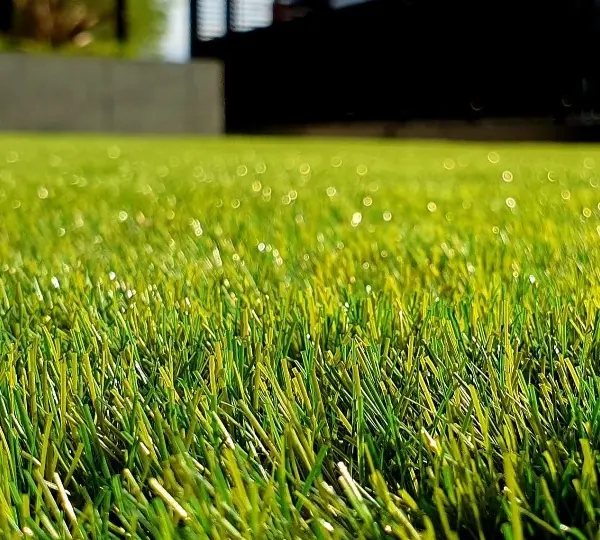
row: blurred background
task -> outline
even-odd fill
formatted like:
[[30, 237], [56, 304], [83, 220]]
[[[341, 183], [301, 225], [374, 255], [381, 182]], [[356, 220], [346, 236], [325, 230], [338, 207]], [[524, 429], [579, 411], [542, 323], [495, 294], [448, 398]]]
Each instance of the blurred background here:
[[600, 121], [600, 68], [597, 55], [600, 42], [600, 0], [508, 0], [484, 3], [471, 0], [0, 0], [0, 42], [3, 51], [26, 53], [45, 52], [75, 56], [102, 56], [181, 63], [213, 61], [223, 67], [223, 129], [229, 133], [335, 133], [359, 126], [363, 133], [396, 136], [409, 124], [435, 127], [434, 134], [451, 125], [509, 125], [534, 138], [555, 137], [597, 138]]
[[[234, 13], [233, 28], [237, 31], [247, 31], [269, 26], [275, 21], [286, 21], [318, 11], [329, 4], [312, 0], [239, 0], [229, 3], [224, 0], [199, 0], [196, 8], [187, 0], [75, 0], [68, 1], [25, 0], [0, 0], [0, 28], [2, 32], [2, 46], [4, 50], [41, 51], [48, 47], [65, 52], [83, 51], [87, 54], [114, 54], [123, 53], [140, 58], [157, 57], [170, 62], [187, 62], [190, 58], [190, 42], [191, 16], [195, 8], [201, 20], [199, 38], [220, 38], [227, 32], [227, 18], [228, 8]], [[370, 0], [331, 0], [330, 5], [336, 9]], [[124, 50], [116, 46], [119, 40], [130, 45]]]

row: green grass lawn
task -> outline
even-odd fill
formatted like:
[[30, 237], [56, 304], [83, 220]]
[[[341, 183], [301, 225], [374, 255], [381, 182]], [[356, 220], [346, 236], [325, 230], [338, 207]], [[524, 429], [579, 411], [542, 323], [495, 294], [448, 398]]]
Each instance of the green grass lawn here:
[[3, 136], [0, 142], [0, 536], [48, 538], [431, 538], [600, 537], [600, 149], [586, 147], [381, 143], [352, 141], [173, 140]]

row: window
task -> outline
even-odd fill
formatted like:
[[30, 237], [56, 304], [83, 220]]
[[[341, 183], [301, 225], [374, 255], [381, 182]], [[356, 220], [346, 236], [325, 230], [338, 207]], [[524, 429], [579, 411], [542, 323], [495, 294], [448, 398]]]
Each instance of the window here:
[[233, 26], [235, 31], [247, 31], [268, 26], [272, 23], [273, 0], [233, 0]]
[[198, 37], [202, 40], [208, 40], [223, 36], [226, 30], [226, 21], [225, 0], [197, 0], [198, 4], [198, 19], [197, 23], [198, 33]]

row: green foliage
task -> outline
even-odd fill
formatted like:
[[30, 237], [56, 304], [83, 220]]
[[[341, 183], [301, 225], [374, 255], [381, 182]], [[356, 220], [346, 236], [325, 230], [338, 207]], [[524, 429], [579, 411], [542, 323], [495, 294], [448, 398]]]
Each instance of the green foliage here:
[[163, 0], [128, 0], [126, 4], [128, 33], [127, 44], [121, 45], [115, 39], [116, 17], [115, 2], [107, 0], [52, 0], [53, 9], [46, 9], [46, 2], [39, 0], [20, 1], [16, 0], [13, 28], [10, 36], [0, 36], [0, 51], [18, 51], [30, 53], [45, 53], [50, 52], [68, 55], [144, 57], [154, 56], [158, 53], [157, 46], [164, 29], [167, 3]]
[[129, 0], [128, 4], [129, 22], [129, 42], [125, 49], [125, 54], [132, 57], [142, 55], [146, 57], [155, 56], [158, 52], [158, 46], [165, 29], [167, 8], [170, 0]]
[[599, 533], [600, 361], [599, 151], [589, 148], [462, 145], [238, 140], [160, 140], [2, 137], [0, 149], [0, 532], [7, 537], [23, 532], [42, 538], [322, 538], [597, 538]]

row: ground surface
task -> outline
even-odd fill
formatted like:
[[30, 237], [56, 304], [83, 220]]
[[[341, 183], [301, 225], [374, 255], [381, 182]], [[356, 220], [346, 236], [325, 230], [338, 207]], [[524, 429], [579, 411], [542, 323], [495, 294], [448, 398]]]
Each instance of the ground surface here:
[[0, 530], [7, 537], [20, 530], [37, 537], [342, 538], [492, 537], [597, 536], [599, 532], [598, 451], [600, 447], [600, 151], [587, 148], [341, 142], [179, 141], [0, 137]]

